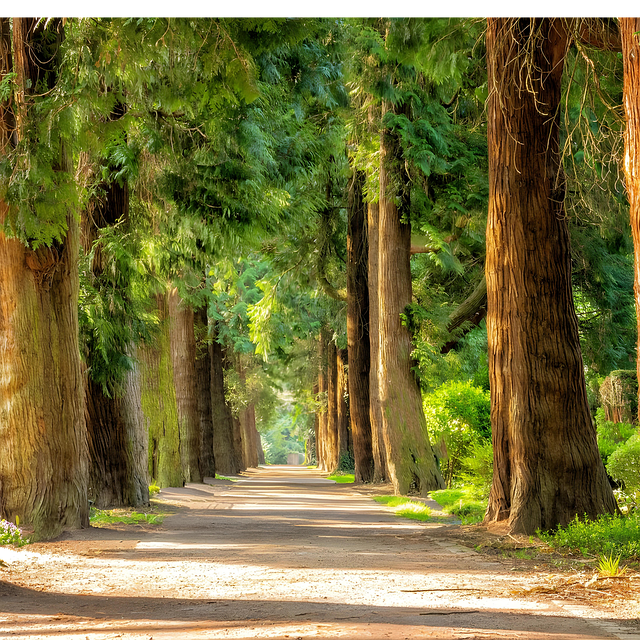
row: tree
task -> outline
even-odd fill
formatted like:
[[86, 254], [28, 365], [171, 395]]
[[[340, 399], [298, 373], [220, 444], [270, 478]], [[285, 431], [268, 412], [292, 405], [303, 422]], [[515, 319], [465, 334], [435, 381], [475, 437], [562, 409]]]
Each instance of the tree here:
[[[640, 45], [638, 39], [638, 33], [640, 29], [640, 18], [620, 18], [620, 27], [624, 67], [624, 106], [626, 119], [624, 169], [626, 190], [629, 198], [631, 226], [634, 244], [634, 291], [636, 303], [636, 313], [639, 331], [638, 336], [640, 341]], [[640, 374], [640, 348], [638, 348], [637, 369]]]
[[564, 208], [564, 184], [559, 155], [559, 111], [563, 62], [570, 42], [567, 22], [559, 19], [489, 19], [487, 35], [489, 86], [489, 162], [490, 190], [486, 265], [491, 413], [494, 450], [494, 477], [485, 522], [507, 521], [511, 532], [531, 533], [565, 524], [574, 518], [615, 512], [616, 505], [599, 453], [587, 401], [577, 322], [572, 299], [569, 239]]
[[0, 217], [4, 228], [0, 233], [0, 357], [2, 364], [3, 405], [0, 432], [3, 445], [0, 457], [0, 517], [32, 525], [39, 539], [55, 537], [64, 528], [88, 527], [88, 462], [82, 378], [78, 342], [78, 273], [79, 233], [70, 163], [63, 135], [69, 131], [63, 119], [69, 115], [59, 91], [59, 49], [64, 34], [61, 20], [7, 19], [0, 19], [0, 81], [3, 88], [0, 129]]

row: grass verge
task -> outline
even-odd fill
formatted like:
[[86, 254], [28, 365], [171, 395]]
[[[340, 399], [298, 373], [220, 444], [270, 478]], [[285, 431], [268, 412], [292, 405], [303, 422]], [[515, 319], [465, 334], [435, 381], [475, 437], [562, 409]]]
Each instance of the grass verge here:
[[420, 502], [417, 502], [405, 497], [397, 496], [375, 496], [373, 500], [392, 509], [395, 515], [418, 521], [433, 521], [432, 511], [428, 506]]
[[160, 512], [154, 513], [141, 513], [129, 510], [123, 509], [104, 510], [96, 509], [92, 507], [90, 511], [90, 525], [96, 527], [102, 527], [114, 524], [146, 524], [157, 525], [161, 524], [167, 513]]
[[430, 494], [431, 498], [440, 504], [445, 512], [453, 515], [459, 518], [463, 524], [477, 524], [483, 520], [487, 505], [487, 501], [479, 500], [472, 487], [461, 487], [461, 488], [432, 491]]
[[337, 483], [353, 483], [355, 478], [353, 474], [341, 473], [339, 472], [329, 476], [328, 475], [328, 479], [335, 481]]
[[603, 515], [594, 520], [581, 520], [577, 517], [564, 527], [560, 527], [554, 532], [538, 532], [538, 536], [550, 546], [560, 551], [579, 553], [585, 557], [607, 558], [616, 558], [623, 561], [640, 561], [640, 514], [633, 513], [629, 515]]

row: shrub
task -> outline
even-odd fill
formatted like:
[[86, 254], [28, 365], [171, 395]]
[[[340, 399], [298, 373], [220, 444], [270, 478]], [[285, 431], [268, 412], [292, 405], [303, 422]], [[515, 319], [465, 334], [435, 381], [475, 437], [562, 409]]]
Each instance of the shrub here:
[[600, 407], [596, 412], [597, 441], [601, 456], [606, 466], [610, 456], [635, 433], [636, 429], [633, 425], [626, 423], [618, 423], [606, 420], [604, 408]]
[[609, 457], [606, 466], [608, 472], [612, 478], [618, 482], [623, 484], [622, 497], [623, 501], [626, 502], [628, 507], [636, 507], [640, 496], [640, 435], [635, 434], [626, 442], [617, 448]]
[[474, 386], [469, 382], [450, 381], [444, 384], [435, 391], [424, 398], [424, 408], [427, 425], [431, 439], [440, 458], [443, 472], [448, 487], [458, 477], [463, 469], [463, 460], [472, 450], [476, 443], [489, 439], [491, 434], [490, 419], [490, 403], [489, 392]]
[[472, 444], [469, 455], [463, 458], [462, 465], [464, 470], [460, 475], [463, 484], [471, 488], [474, 495], [479, 501], [487, 501], [490, 493], [493, 479], [493, 448], [491, 440], [482, 440]]
[[604, 556], [617, 557], [623, 560], [640, 558], [640, 517], [637, 513], [629, 516], [617, 515], [603, 515], [594, 520], [582, 520], [576, 517], [565, 527], [560, 527], [554, 532], [538, 532], [539, 537], [555, 548], [563, 548], [573, 551], [577, 551], [586, 556], [600, 557]]

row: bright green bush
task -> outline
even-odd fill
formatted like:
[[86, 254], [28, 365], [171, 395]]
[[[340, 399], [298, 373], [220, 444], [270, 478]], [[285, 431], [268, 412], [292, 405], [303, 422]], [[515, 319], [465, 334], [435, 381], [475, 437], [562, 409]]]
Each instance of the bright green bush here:
[[581, 553], [585, 557], [618, 556], [623, 560], [640, 559], [640, 515], [636, 513], [627, 516], [619, 515], [603, 515], [592, 521], [586, 521], [575, 518], [565, 527], [560, 527], [554, 532], [538, 532], [539, 537], [553, 547]]
[[622, 502], [626, 502], [628, 507], [637, 507], [640, 496], [640, 435], [636, 433], [623, 444], [618, 447], [609, 457], [606, 466], [609, 475], [616, 481], [623, 484], [620, 496]]
[[462, 459], [463, 470], [460, 475], [462, 484], [471, 488], [475, 497], [481, 501], [487, 502], [491, 488], [493, 479], [493, 448], [491, 440], [482, 440], [472, 444], [469, 454]]
[[467, 486], [454, 489], [450, 489], [434, 491], [430, 492], [430, 497], [442, 506], [442, 510], [459, 518], [463, 524], [474, 524], [482, 521], [487, 507], [487, 500], [478, 499], [475, 488], [471, 486]]
[[598, 446], [605, 465], [608, 461], [609, 457], [635, 433], [636, 429], [633, 425], [626, 423], [617, 423], [606, 420], [604, 409], [601, 407], [596, 410], [596, 422]]
[[490, 401], [489, 392], [475, 386], [469, 382], [450, 381], [444, 384], [433, 392], [425, 396], [423, 403], [427, 426], [431, 440], [440, 458], [441, 467], [447, 486], [451, 487], [454, 480], [459, 477], [464, 468], [463, 459], [470, 454], [476, 444], [489, 439], [491, 435], [490, 418]]

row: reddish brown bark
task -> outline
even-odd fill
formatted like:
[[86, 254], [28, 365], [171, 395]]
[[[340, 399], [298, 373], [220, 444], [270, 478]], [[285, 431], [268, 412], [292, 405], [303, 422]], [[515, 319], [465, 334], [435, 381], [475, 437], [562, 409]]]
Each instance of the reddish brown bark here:
[[348, 387], [348, 378], [346, 369], [347, 365], [347, 350], [343, 349], [336, 349], [336, 391], [337, 413], [337, 449], [338, 467], [342, 464], [343, 457], [350, 453], [353, 454], [353, 445], [351, 437], [351, 432], [349, 424], [349, 405], [347, 401]]
[[318, 436], [316, 442], [316, 450], [317, 454], [318, 468], [327, 471], [327, 423], [328, 419], [327, 406], [327, 355], [328, 337], [326, 329], [321, 329], [318, 345], [319, 361], [318, 384], [318, 391], [319, 405], [317, 413], [318, 419]]
[[488, 110], [490, 191], [486, 264], [491, 412], [494, 448], [494, 478], [485, 521], [508, 520], [510, 531], [528, 533], [567, 524], [574, 516], [592, 516], [616, 510], [616, 504], [601, 461], [587, 401], [577, 322], [572, 299], [570, 252], [559, 150], [559, 110], [562, 70], [569, 39], [561, 19], [489, 19], [487, 41], [490, 96]]
[[334, 340], [329, 340], [326, 347], [327, 359], [327, 412], [326, 431], [324, 443], [325, 457], [325, 466], [327, 471], [333, 472], [337, 469], [339, 460], [338, 419], [338, 379], [337, 352]]
[[378, 295], [379, 247], [379, 203], [369, 203], [367, 211], [368, 245], [369, 325], [370, 349], [369, 393], [370, 403], [369, 411], [372, 439], [372, 451], [374, 462], [374, 482], [385, 482], [388, 478], [386, 458], [386, 449], [383, 436], [382, 411], [380, 400], [380, 343], [379, 320], [380, 311]]
[[626, 121], [626, 125], [624, 137], [625, 143], [624, 169], [626, 189], [630, 205], [630, 218], [634, 247], [634, 292], [635, 296], [639, 343], [637, 363], [637, 370], [640, 376], [640, 46], [638, 33], [640, 29], [640, 18], [619, 18], [624, 68], [624, 78], [623, 99]]

